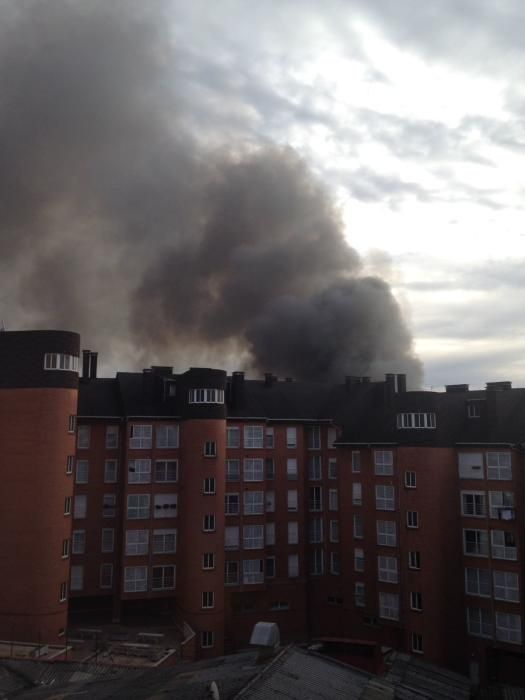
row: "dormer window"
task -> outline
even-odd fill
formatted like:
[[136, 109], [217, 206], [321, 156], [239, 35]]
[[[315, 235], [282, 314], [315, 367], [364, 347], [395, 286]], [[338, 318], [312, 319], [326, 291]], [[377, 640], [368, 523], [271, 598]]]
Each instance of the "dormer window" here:
[[189, 389], [189, 404], [224, 404], [224, 390], [212, 388]]
[[78, 363], [79, 359], [78, 356], [60, 353], [46, 353], [44, 357], [44, 369], [49, 370], [57, 370], [78, 372]]
[[481, 415], [481, 405], [479, 401], [468, 401], [467, 404], [467, 418], [479, 418]]
[[435, 413], [425, 412], [418, 412], [416, 413], [403, 413], [397, 414], [397, 428], [400, 429], [436, 429], [436, 417]]

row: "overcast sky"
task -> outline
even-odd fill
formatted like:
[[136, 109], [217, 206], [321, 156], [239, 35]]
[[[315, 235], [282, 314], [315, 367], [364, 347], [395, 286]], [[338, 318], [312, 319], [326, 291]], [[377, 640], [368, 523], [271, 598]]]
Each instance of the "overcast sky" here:
[[525, 387], [525, 335], [523, 322], [525, 235], [523, 203], [524, 120], [525, 4], [519, 0], [439, 0], [429, 3], [418, 0], [270, 1], [259, 3], [222, 0], [216, 3], [179, 1], [173, 4], [173, 32], [179, 57], [173, 77], [186, 94], [188, 124], [201, 140], [219, 146], [229, 140], [270, 141], [292, 145], [305, 157], [342, 207], [348, 241], [363, 255], [372, 271], [381, 273], [392, 285], [414, 333], [416, 349], [424, 363], [426, 387], [462, 382], [481, 387], [487, 380], [510, 379]]

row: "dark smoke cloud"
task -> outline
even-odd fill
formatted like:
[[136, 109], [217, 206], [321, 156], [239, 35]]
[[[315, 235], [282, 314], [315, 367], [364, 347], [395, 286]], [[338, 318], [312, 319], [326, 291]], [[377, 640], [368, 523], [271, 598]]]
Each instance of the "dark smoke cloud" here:
[[342, 379], [343, 373], [373, 374], [406, 369], [417, 383], [421, 367], [412, 354], [410, 336], [389, 287], [379, 279], [360, 277], [360, 258], [344, 239], [338, 214], [326, 193], [292, 149], [252, 144], [213, 151], [197, 144], [187, 126], [192, 106], [173, 79], [177, 56], [169, 38], [168, 4], [85, 0], [0, 0], [0, 269], [4, 282], [0, 302], [10, 326], [62, 326], [80, 330], [86, 343], [105, 353], [116, 367], [122, 367], [122, 357], [139, 362], [152, 358], [171, 363], [204, 357], [219, 365], [242, 363], [252, 369], [302, 377]]

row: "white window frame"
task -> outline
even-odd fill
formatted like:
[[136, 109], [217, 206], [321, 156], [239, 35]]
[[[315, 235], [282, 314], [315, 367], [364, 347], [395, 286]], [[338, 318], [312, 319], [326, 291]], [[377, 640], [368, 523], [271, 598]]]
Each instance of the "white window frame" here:
[[75, 564], [70, 567], [70, 580], [69, 591], [82, 591], [84, 588], [84, 565]]
[[240, 530], [239, 526], [227, 526], [224, 528], [225, 538], [225, 550], [234, 550], [239, 549], [240, 543]]
[[150, 494], [128, 494], [127, 499], [127, 519], [129, 520], [150, 519], [151, 499]]
[[243, 525], [243, 549], [247, 550], [262, 549], [264, 548], [264, 526], [261, 524], [254, 525]]
[[244, 449], [264, 449], [264, 426], [260, 425], [244, 425], [243, 438]]
[[294, 512], [298, 511], [298, 491], [294, 489], [292, 490], [288, 489], [287, 492], [287, 510], [290, 512]]
[[153, 519], [165, 519], [178, 517], [178, 493], [154, 493], [153, 514]]
[[275, 531], [275, 522], [265, 522], [265, 538], [267, 546], [274, 546], [276, 542]]
[[240, 430], [239, 426], [228, 426], [226, 429], [226, 447], [229, 449], [240, 449]]
[[415, 471], [405, 471], [404, 478], [404, 482], [405, 488], [410, 489], [415, 489], [417, 482], [417, 475]]
[[295, 449], [297, 446], [297, 428], [292, 426], [286, 427], [286, 445], [288, 449]]
[[[488, 530], [468, 528], [463, 528], [463, 553], [468, 556], [488, 557], [489, 552], [488, 535]], [[470, 542], [468, 533], [473, 533], [470, 537]]]
[[101, 533], [101, 553], [113, 553], [115, 545], [115, 528], [102, 528]]
[[245, 458], [243, 464], [243, 478], [245, 482], [259, 482], [264, 481], [264, 458]]
[[117, 483], [118, 477], [118, 459], [114, 458], [104, 460], [104, 483]]
[[153, 529], [152, 548], [152, 554], [159, 554], [176, 553], [177, 549], [177, 529], [173, 528], [166, 529]]
[[103, 494], [102, 518], [111, 518], [116, 517], [116, 494]]
[[[163, 565], [156, 565], [152, 566], [152, 570], [151, 577], [152, 583], [151, 587], [152, 591], [174, 590], [176, 586], [176, 565]], [[159, 578], [160, 580], [160, 586], [159, 583]]]
[[[492, 590], [491, 573], [489, 569], [482, 569], [474, 567], [465, 567], [465, 594], [479, 597], [490, 598], [492, 594]], [[472, 572], [471, 576], [468, 572]]]
[[239, 585], [239, 562], [235, 560], [225, 560], [225, 574], [224, 581], [225, 585]]
[[216, 479], [213, 477], [205, 477], [203, 480], [203, 495], [215, 495], [216, 491]]
[[264, 583], [264, 559], [244, 559], [242, 569], [243, 573], [242, 578], [243, 585], [252, 585]]
[[240, 494], [237, 492], [229, 492], [225, 494], [225, 515], [236, 516], [240, 515]]
[[494, 599], [504, 601], [516, 603], [520, 603], [519, 584], [519, 576], [517, 572], [503, 571], [493, 571], [493, 593]]
[[378, 555], [377, 559], [378, 569], [378, 581], [396, 584], [399, 582], [399, 575], [398, 558], [393, 556]]
[[436, 429], [436, 414], [432, 412], [410, 412], [408, 413], [401, 413], [397, 414], [397, 429]]
[[203, 532], [215, 532], [216, 528], [216, 519], [215, 514], [204, 514], [203, 517]]
[[420, 526], [419, 511], [406, 511], [406, 525], [408, 529], [418, 529]]
[[288, 521], [287, 526], [287, 537], [288, 545], [297, 545], [299, 542], [299, 525], [298, 521]]
[[352, 482], [352, 503], [354, 506], [358, 506], [362, 505], [363, 500], [362, 495], [362, 483], [358, 482]]
[[376, 522], [377, 542], [378, 546], [397, 547], [397, 526], [395, 521], [389, 520], [377, 520]]
[[214, 591], [203, 591], [202, 596], [201, 605], [202, 609], [213, 609], [215, 606]]
[[244, 491], [243, 498], [243, 511], [244, 515], [261, 515], [265, 512], [264, 491]]
[[352, 473], [361, 473], [361, 451], [357, 451], [353, 450], [351, 454], [352, 469]]
[[375, 475], [384, 476], [392, 476], [394, 472], [393, 451], [391, 450], [374, 450], [374, 471]]
[[91, 425], [77, 425], [77, 449], [89, 449], [91, 441]]
[[76, 459], [75, 480], [75, 484], [88, 484], [89, 480], [89, 460], [85, 459]]
[[156, 426], [156, 449], [177, 449], [179, 446], [179, 426], [176, 424], [161, 424]]
[[354, 548], [354, 571], [359, 572], [364, 572], [365, 568], [365, 556], [363, 548]]
[[[486, 493], [481, 491], [461, 491], [461, 512], [464, 517], [482, 518], [486, 518], [487, 512]], [[472, 503], [468, 503], [470, 499]]]
[[113, 563], [103, 562], [105, 563], [101, 563], [99, 571], [99, 587], [102, 589], [111, 589], [113, 586]]
[[362, 514], [354, 514], [352, 519], [353, 523], [353, 539], [364, 539], [364, 522]]
[[155, 460], [154, 469], [154, 477], [155, 483], [176, 483], [178, 480], [178, 459], [164, 459], [162, 460]]
[[215, 552], [204, 552], [202, 556], [202, 570], [215, 570]]
[[522, 644], [521, 616], [517, 614], [500, 612], [496, 611], [495, 616], [495, 622], [496, 638], [497, 640], [513, 644]]
[[85, 554], [86, 548], [86, 530], [83, 529], [79, 530], [76, 529], [72, 531], [72, 535], [71, 542], [72, 542], [71, 549], [72, 554], [76, 555], [79, 554]]
[[399, 608], [400, 610], [399, 594], [395, 593], [379, 592], [379, 617], [383, 619], [398, 621], [399, 619]]
[[309, 489], [309, 500], [308, 498], [310, 512], [321, 512], [323, 509], [323, 501], [322, 486], [310, 486]]
[[117, 449], [119, 446], [119, 437], [120, 429], [118, 425], [107, 425], [105, 435], [105, 449]]
[[239, 481], [240, 479], [240, 460], [237, 458], [233, 459], [226, 459], [226, 482]]
[[388, 484], [376, 484], [375, 487], [376, 510], [383, 511], [395, 511], [395, 487]]
[[512, 480], [512, 456], [510, 451], [501, 451], [499, 452], [491, 451], [486, 452], [487, 480], [503, 480], [508, 481]]
[[504, 520], [513, 520], [515, 517], [515, 499], [513, 491], [489, 491], [489, 516], [491, 519]]
[[152, 449], [152, 424], [131, 424], [130, 428], [129, 449]]
[[287, 470], [287, 480], [297, 480], [298, 476], [298, 471], [297, 458], [287, 458], [286, 468]]
[[[517, 543], [514, 533], [515, 532], [502, 530], [490, 530], [491, 540], [491, 554], [494, 559], [499, 559], [516, 561], [518, 552]], [[506, 540], [511, 540], [514, 544], [508, 544]]]
[[412, 570], [421, 570], [421, 555], [419, 550], [412, 550], [408, 552], [408, 568]]
[[151, 459], [133, 459], [128, 461], [128, 484], [147, 484], [151, 483]]
[[340, 539], [339, 530], [339, 520], [329, 520], [329, 538], [331, 543], [338, 543]]
[[77, 494], [74, 496], [73, 515], [73, 519], [85, 519], [87, 516], [87, 495], [83, 494]]
[[149, 530], [145, 529], [138, 529], [136, 530], [126, 530], [125, 535], [125, 556], [141, 556], [149, 554]]
[[490, 610], [485, 608], [471, 607], [466, 607], [467, 631], [470, 636], [486, 638], [493, 638], [493, 628], [492, 615]]
[[224, 390], [216, 388], [194, 388], [189, 390], [188, 397], [188, 404], [217, 404], [221, 405], [224, 404]]

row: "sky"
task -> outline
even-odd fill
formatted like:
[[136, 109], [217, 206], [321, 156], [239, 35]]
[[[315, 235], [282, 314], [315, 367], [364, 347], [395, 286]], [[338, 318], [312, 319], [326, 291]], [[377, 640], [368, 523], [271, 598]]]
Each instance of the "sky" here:
[[3, 135], [0, 181], [0, 316], [9, 328], [59, 326], [81, 330], [83, 340], [100, 351], [103, 372], [159, 364], [202, 362], [288, 373], [296, 358], [304, 355], [303, 376], [338, 377], [345, 371], [406, 371], [427, 389], [460, 382], [483, 388], [486, 381], [508, 380], [525, 387], [525, 337], [521, 315], [525, 293], [522, 165], [525, 145], [525, 38], [525, 5], [519, 0], [343, 0], [268, 0], [264, 2], [191, 0], [0, 0], [0, 125]]
[[175, 2], [173, 33], [181, 54], [176, 80], [182, 80], [193, 105], [191, 117], [202, 138], [220, 144], [226, 139], [267, 140], [291, 145], [305, 158], [336, 199], [343, 215], [347, 240], [364, 258], [368, 268], [389, 280], [414, 334], [415, 348], [424, 364], [424, 385], [429, 388], [457, 382], [481, 388], [485, 382], [509, 378], [517, 386], [525, 386], [525, 333], [523, 324], [525, 233], [523, 209], [523, 175], [525, 138], [523, 73], [525, 66], [525, 42], [521, 28], [525, 20], [525, 5], [519, 0], [439, 0], [435, 2], [372, 0], [248, 3], [223, 1], [219, 3]]

